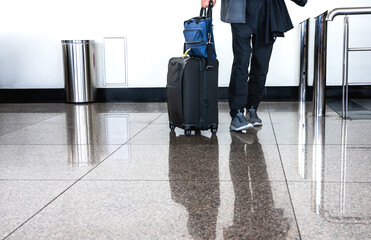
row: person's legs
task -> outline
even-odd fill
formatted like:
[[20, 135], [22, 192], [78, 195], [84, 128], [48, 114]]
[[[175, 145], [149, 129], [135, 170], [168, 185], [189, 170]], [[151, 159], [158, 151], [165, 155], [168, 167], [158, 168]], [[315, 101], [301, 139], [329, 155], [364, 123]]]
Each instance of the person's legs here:
[[266, 45], [263, 38], [259, 37], [259, 30], [258, 33], [252, 37], [252, 42], [253, 48], [251, 60], [251, 67], [249, 76], [248, 89], [248, 98], [245, 106], [248, 111], [251, 108], [257, 110], [262, 98], [264, 91], [266, 81], [266, 77], [268, 72], [271, 55], [273, 47], [273, 44]]
[[266, 18], [264, 9], [259, 15], [259, 20], [257, 29], [256, 34], [253, 35], [252, 40], [252, 48], [251, 67], [249, 75], [248, 90], [248, 98], [246, 104], [247, 115], [250, 122], [255, 126], [262, 126], [262, 122], [257, 114], [257, 110], [262, 99], [266, 82], [267, 72], [268, 74], [269, 64], [273, 47], [273, 43], [269, 44], [266, 44], [265, 39], [265, 24]]
[[229, 87], [229, 100], [230, 114], [232, 118], [236, 116], [239, 111], [243, 113], [247, 101], [248, 93], [248, 72], [250, 61], [251, 51], [251, 37], [254, 31], [246, 24], [233, 24], [232, 22], [231, 26], [232, 30], [233, 42], [233, 49], [234, 59], [232, 69], [230, 82]]

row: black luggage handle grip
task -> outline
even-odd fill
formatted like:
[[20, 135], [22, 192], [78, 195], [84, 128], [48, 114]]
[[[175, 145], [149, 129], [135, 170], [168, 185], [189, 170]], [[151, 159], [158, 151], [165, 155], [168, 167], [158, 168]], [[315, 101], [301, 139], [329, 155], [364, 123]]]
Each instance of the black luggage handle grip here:
[[212, 18], [212, 13], [213, 1], [210, 0], [209, 3], [209, 4], [208, 8], [201, 8], [200, 13], [200, 17]]

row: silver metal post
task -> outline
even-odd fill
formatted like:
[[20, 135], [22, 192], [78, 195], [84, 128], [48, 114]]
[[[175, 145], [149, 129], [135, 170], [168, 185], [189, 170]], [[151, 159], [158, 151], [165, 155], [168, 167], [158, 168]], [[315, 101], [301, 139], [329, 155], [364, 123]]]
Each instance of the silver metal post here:
[[307, 74], [308, 70], [308, 47], [309, 23], [310, 19], [308, 19], [300, 24], [300, 63], [299, 96], [299, 109], [300, 119], [298, 133], [298, 143], [299, 141], [298, 148], [298, 172], [301, 177], [304, 178], [306, 177], [305, 173], [306, 169], [306, 125], [306, 92], [308, 76]]
[[316, 16], [315, 33], [315, 45], [314, 68], [313, 96], [313, 115], [319, 117], [325, 116], [326, 110], [326, 101], [325, 97], [326, 93], [326, 82], [327, 48], [327, 20], [326, 22], [327, 10], [326, 12], [317, 17]]
[[299, 95], [299, 99], [302, 103], [306, 101], [306, 91], [308, 75], [307, 76], [308, 68], [308, 46], [309, 26], [309, 20], [311, 19], [307, 19], [307, 20], [300, 23], [300, 76], [299, 85], [300, 83], [299, 90], [300, 88]]
[[348, 93], [349, 95], [348, 80], [348, 71], [349, 51], [349, 17], [345, 15], [344, 22], [344, 30], [343, 59], [343, 73], [342, 86], [343, 90], [342, 99], [342, 117], [347, 119], [348, 115], [349, 99]]

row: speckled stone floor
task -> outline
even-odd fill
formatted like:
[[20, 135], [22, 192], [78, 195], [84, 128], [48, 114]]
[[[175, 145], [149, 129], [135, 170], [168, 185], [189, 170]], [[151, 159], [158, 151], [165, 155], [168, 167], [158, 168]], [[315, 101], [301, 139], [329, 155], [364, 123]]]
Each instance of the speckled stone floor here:
[[371, 120], [344, 120], [328, 107], [326, 117], [314, 119], [310, 102], [303, 105], [297, 102], [263, 102], [258, 112], [263, 121], [264, 126], [240, 133], [229, 132], [230, 121], [227, 102], [219, 104], [219, 129], [216, 135], [206, 131], [186, 137], [180, 128], [171, 133], [168, 124], [166, 103], [98, 103], [83, 105], [61, 104], [0, 104], [0, 239], [311, 239], [371, 239]]

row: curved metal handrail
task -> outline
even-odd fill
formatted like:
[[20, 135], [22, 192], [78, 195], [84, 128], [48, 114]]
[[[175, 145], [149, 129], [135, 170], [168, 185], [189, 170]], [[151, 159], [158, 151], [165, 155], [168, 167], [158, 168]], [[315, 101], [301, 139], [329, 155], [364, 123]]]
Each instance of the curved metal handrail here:
[[336, 8], [330, 11], [329, 12], [327, 16], [326, 21], [333, 21], [334, 18], [339, 15], [352, 15], [367, 14], [371, 14], [371, 7], [358, 7], [356, 8]]

